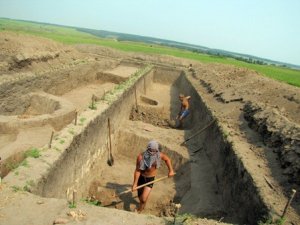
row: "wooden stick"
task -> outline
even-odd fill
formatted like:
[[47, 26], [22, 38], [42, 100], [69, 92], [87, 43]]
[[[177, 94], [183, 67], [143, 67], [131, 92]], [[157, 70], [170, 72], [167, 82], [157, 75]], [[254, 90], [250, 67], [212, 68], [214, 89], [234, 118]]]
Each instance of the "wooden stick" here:
[[70, 194], [70, 190], [71, 189], [67, 188], [66, 193], [66, 198], [68, 202], [69, 203], [70, 203], [69, 194]]
[[75, 190], [73, 190], [72, 200], [72, 204], [75, 205], [76, 201], [76, 195], [77, 191]]
[[193, 152], [191, 153], [194, 154], [198, 152], [203, 149], [201, 146], [200, 148], [196, 150]]
[[95, 99], [94, 95], [92, 95], [92, 109], [94, 109]]
[[144, 93], [146, 96], [146, 81], [145, 77], [143, 77], [144, 85]]
[[51, 148], [53, 137], [54, 135], [54, 131], [52, 131], [50, 141], [48, 147]]
[[[158, 182], [167, 178], [168, 178], [168, 176], [164, 176], [164, 177], [159, 178], [149, 182], [142, 185], [138, 186], [137, 187], [134, 191], [135, 191], [141, 188], [154, 183]], [[125, 191], [124, 191], [118, 194], [119, 195], [120, 195], [131, 192], [133, 191], [130, 189]], [[175, 172], [174, 175], [176, 174]]]
[[110, 122], [110, 118], [108, 118], [108, 122], [109, 134], [109, 139], [110, 153], [111, 153], [112, 146], [111, 137], [111, 129]]
[[114, 163], [114, 160], [112, 154], [112, 148], [111, 133], [111, 129], [110, 120], [108, 117], [108, 121], [109, 137], [109, 156], [108, 163], [111, 167]]
[[138, 113], [138, 107], [137, 98], [137, 94], [136, 85], [135, 87], [135, 100], [136, 110]]
[[275, 191], [276, 191], [276, 190], [273, 186], [271, 182], [268, 180], [266, 176], [264, 176], [264, 178], [269, 187]]
[[284, 209], [283, 213], [281, 217], [282, 219], [284, 217], [287, 211], [287, 210], [291, 203], [296, 193], [296, 190], [294, 189], [292, 189], [292, 193]]
[[78, 111], [76, 109], [75, 114], [75, 123], [73, 124], [77, 125], [77, 123]]
[[183, 145], [188, 141], [202, 132], [210, 126], [217, 120], [215, 119], [213, 119], [209, 124], [200, 130], [198, 131], [193, 135], [188, 138], [183, 142], [180, 144]]

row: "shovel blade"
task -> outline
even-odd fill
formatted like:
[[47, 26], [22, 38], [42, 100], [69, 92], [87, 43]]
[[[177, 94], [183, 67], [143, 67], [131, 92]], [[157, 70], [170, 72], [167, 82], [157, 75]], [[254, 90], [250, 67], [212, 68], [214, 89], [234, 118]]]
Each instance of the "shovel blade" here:
[[109, 159], [108, 161], [107, 159], [107, 163], [109, 166], [113, 166], [114, 162], [113, 160]]

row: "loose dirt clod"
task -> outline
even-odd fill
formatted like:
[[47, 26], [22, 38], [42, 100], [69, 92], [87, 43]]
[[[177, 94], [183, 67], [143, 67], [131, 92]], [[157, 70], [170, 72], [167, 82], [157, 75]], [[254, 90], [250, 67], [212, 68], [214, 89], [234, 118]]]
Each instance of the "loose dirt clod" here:
[[87, 215], [86, 213], [81, 211], [82, 210], [78, 210], [74, 211], [71, 211], [67, 212], [67, 215], [73, 219], [77, 221], [80, 221], [86, 219]]
[[143, 112], [140, 106], [140, 110], [138, 111], [137, 111], [134, 109], [132, 109], [130, 116], [130, 120], [137, 121], [144, 121], [144, 122], [152, 124], [156, 126], [168, 129], [175, 128], [175, 124], [167, 118], [164, 118], [164, 115], [160, 113], [151, 111], [150, 112], [145, 110]]
[[55, 219], [53, 223], [54, 225], [57, 224], [66, 224], [70, 221], [68, 219], [62, 218], [58, 218], [56, 219]]

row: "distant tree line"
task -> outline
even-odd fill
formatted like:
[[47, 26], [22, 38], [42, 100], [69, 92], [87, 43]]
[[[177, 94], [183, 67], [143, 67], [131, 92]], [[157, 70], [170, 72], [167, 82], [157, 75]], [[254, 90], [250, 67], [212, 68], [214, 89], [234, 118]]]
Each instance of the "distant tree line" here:
[[236, 60], [243, 61], [249, 63], [263, 65], [267, 65], [269, 64], [261, 60], [249, 58], [237, 57], [232, 57], [236, 59]]
[[96, 30], [84, 28], [76, 28], [77, 30], [82, 32], [86, 32], [99, 37], [106, 38], [110, 38], [114, 37], [118, 41], [131, 41], [147, 43], [152, 47], [153, 44], [157, 45], [161, 45], [186, 50], [196, 53], [201, 54], [207, 54], [213, 57], [220, 58], [231, 58], [248, 63], [262, 65], [271, 65], [281, 67], [289, 67], [284, 64], [280, 64], [272, 63], [271, 61], [267, 61], [255, 58], [251, 58], [250, 56], [244, 55], [246, 56], [231, 53], [226, 51], [215, 49], [211, 49], [192, 46], [188, 44], [182, 43], [166, 40], [154, 38], [135, 35], [106, 31], [100, 30]]
[[202, 53], [222, 58], [228, 57], [231, 58], [248, 63], [262, 65], [269, 65], [268, 63], [262, 60], [252, 58], [248, 57], [237, 56], [232, 54], [219, 52], [217, 50], [213, 51], [209, 50], [207, 51], [203, 51], [196, 49], [194, 49], [193, 52], [196, 53]]

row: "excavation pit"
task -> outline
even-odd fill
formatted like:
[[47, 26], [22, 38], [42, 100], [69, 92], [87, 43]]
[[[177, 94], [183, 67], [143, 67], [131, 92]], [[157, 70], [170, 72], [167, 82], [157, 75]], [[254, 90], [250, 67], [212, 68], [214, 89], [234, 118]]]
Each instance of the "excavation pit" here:
[[[218, 220], [223, 217], [223, 221], [242, 224], [254, 224], [267, 216], [268, 210], [261, 198], [251, 176], [236, 153], [234, 147], [225, 137], [222, 128], [217, 122], [208, 127], [200, 134], [183, 145], [180, 144], [211, 122], [215, 117], [201, 97], [191, 84], [184, 71], [167, 68], [156, 67], [144, 74], [114, 102], [99, 104], [100, 110], [83, 112], [81, 116], [87, 118], [77, 134], [66, 137], [69, 142], [64, 148], [57, 151], [50, 150], [39, 159], [32, 168], [40, 166], [39, 173], [35, 179], [36, 185], [30, 190], [34, 193], [44, 197], [70, 199], [66, 194], [76, 190], [78, 199], [97, 199], [103, 206], [132, 211], [138, 204], [135, 192], [116, 197], [112, 196], [131, 188], [134, 169], [137, 155], [144, 150], [149, 140], [155, 139], [161, 144], [163, 152], [171, 158], [177, 176], [154, 184], [145, 212], [158, 216], [172, 216], [174, 212], [171, 202], [179, 203], [183, 206], [178, 213], [189, 213], [199, 217], [206, 217]], [[176, 116], [180, 108], [180, 103], [178, 97], [180, 93], [191, 96], [191, 113], [184, 122], [184, 130], [171, 129], [168, 121], [172, 121]], [[159, 170], [157, 178], [167, 175], [167, 170], [162, 161], [162, 166]], [[112, 166], [106, 164], [110, 157], [109, 148], [113, 157], [114, 161]], [[158, 104], [153, 105], [151, 101], [143, 101], [140, 96], [155, 100]], [[139, 113], [143, 116], [137, 120], [133, 112]], [[157, 123], [161, 119], [165, 120], [164, 124]], [[60, 146], [55, 142], [52, 146]], [[111, 137], [112, 149], [109, 142]]]
[[[137, 136], [136, 134], [127, 132], [121, 132], [118, 136], [118, 143], [116, 144], [113, 168], [103, 164], [100, 174], [96, 176], [89, 186], [88, 198], [94, 199], [100, 202], [102, 206], [111, 207], [131, 211], [138, 207], [138, 203], [137, 192], [129, 193], [118, 195], [118, 193], [121, 193], [131, 188], [131, 183], [135, 166], [137, 155], [143, 151], [149, 140], [143, 137]], [[190, 167], [188, 160], [176, 152], [172, 151], [163, 145], [161, 151], [168, 155], [171, 155], [174, 168], [177, 173], [176, 177], [166, 179], [154, 184], [152, 193], [148, 203], [145, 212], [158, 216], [173, 216], [164, 211], [165, 208], [170, 206], [170, 202], [179, 202], [185, 193], [189, 189], [190, 181]], [[155, 179], [168, 175], [168, 170], [163, 161]], [[127, 146], [129, 142], [131, 146]]]
[[19, 129], [23, 129], [35, 127], [42, 127], [50, 123], [56, 130], [59, 130], [71, 121], [72, 121], [74, 117], [74, 113], [75, 109], [73, 104], [68, 101], [53, 95], [42, 92], [38, 93], [32, 93], [24, 97], [20, 103], [14, 103], [15, 110], [9, 113], [13, 115], [0, 115], [0, 131], [4, 130]]
[[41, 94], [34, 93], [32, 94], [26, 95], [22, 97], [19, 99], [14, 99], [10, 104], [6, 105], [6, 111], [2, 112], [3, 115], [18, 116], [18, 118], [28, 118], [32, 116], [36, 116], [44, 114], [52, 114], [52, 113], [60, 108], [60, 105], [58, 101]]

